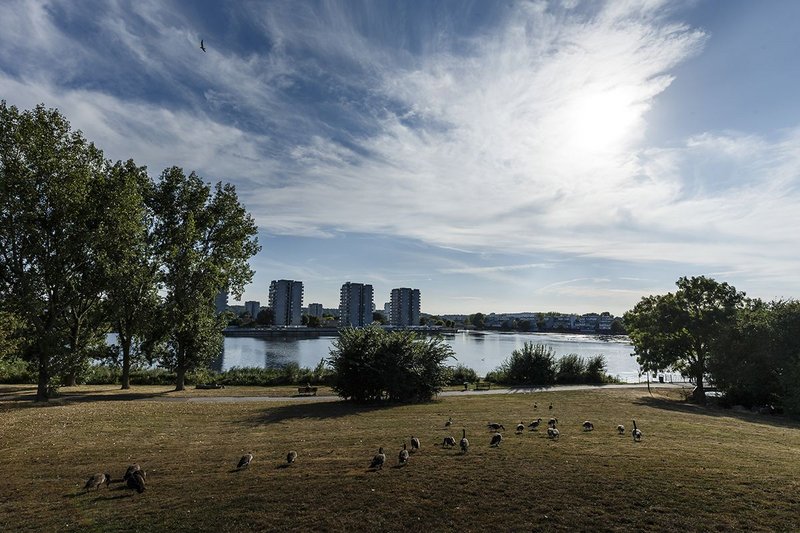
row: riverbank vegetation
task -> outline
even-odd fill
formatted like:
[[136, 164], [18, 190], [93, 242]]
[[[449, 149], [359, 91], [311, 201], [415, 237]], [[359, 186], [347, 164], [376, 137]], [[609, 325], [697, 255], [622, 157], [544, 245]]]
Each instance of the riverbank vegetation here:
[[678, 290], [673, 293], [644, 297], [632, 310], [625, 314], [625, 320], [638, 362], [644, 371], [675, 370], [692, 377], [696, 386], [692, 399], [699, 403], [706, 403], [705, 383], [709, 383], [723, 394], [721, 401], [725, 404], [800, 414], [800, 301], [786, 300], [767, 302], [750, 298], [730, 285], [702, 277], [680, 278], [677, 283]]
[[[13, 401], [13, 393], [0, 386], [2, 488], [9, 497], [0, 499], [4, 531], [288, 531], [406, 531], [422, 527], [445, 531], [470, 531], [487, 526], [506, 531], [560, 530], [645, 531], [788, 531], [796, 529], [800, 506], [800, 426], [782, 417], [733, 412], [686, 404], [677, 393], [656, 389], [652, 396], [643, 389], [544, 392], [526, 394], [450, 397], [431, 403], [364, 406], [350, 403], [190, 402], [196, 391], [172, 392], [143, 386], [140, 391], [160, 390], [146, 401], [117, 401], [131, 392], [116, 390], [47, 408]], [[561, 434], [558, 440], [547, 439], [546, 431], [506, 432], [499, 448], [491, 448], [487, 420], [510, 425], [543, 416], [541, 409], [551, 403]], [[133, 494], [117, 482], [133, 462], [147, 471], [145, 493]], [[413, 434], [423, 444], [403, 468], [395, 468], [398, 452]], [[463, 427], [471, 444], [467, 454], [438, 446], [447, 434], [460, 438]], [[96, 472], [110, 472], [114, 481], [108, 488], [82, 490], [87, 478]], [[382, 471], [366, 468], [381, 445], [388, 459]], [[234, 471], [239, 458], [251, 451], [254, 461], [245, 471]], [[634, 418], [645, 437], [635, 444], [629, 432]], [[297, 462], [285, 468], [288, 450], [298, 451]], [[580, 426], [591, 419], [595, 431], [584, 432]], [[625, 423], [626, 433], [618, 436], [615, 425]]]
[[547, 386], [557, 384], [600, 384], [617, 382], [614, 378], [606, 373], [606, 363], [603, 355], [599, 355], [586, 359], [576, 354], [568, 354], [558, 358], [552, 348], [545, 345], [526, 342], [522, 348], [513, 351], [511, 355], [495, 370], [487, 374], [486, 380], [500, 384], [509, 385]]

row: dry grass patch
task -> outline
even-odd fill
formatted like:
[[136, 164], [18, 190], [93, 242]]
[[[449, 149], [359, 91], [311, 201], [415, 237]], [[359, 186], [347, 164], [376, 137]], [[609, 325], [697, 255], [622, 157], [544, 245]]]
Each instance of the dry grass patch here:
[[[8, 408], [0, 414], [0, 512], [8, 531], [37, 531], [284, 530], [373, 531], [419, 528], [481, 530], [589, 529], [796, 530], [800, 513], [800, 432], [797, 424], [778, 418], [741, 415], [686, 406], [665, 391], [651, 397], [639, 389], [454, 397], [423, 405], [364, 408], [343, 403], [206, 403], [119, 401], [76, 402], [47, 408]], [[148, 471], [146, 493], [132, 496], [118, 484], [85, 494], [81, 487], [91, 473], [108, 471], [117, 479], [133, 461]], [[541, 416], [545, 421], [552, 415], [559, 418], [560, 440], [548, 440], [545, 430], [514, 435], [514, 425]], [[420, 438], [422, 446], [405, 467], [396, 468], [398, 452], [412, 435]], [[464, 426], [472, 447], [467, 455], [439, 446], [446, 434], [459, 439]], [[500, 448], [489, 448], [488, 421], [499, 421], [507, 428]], [[387, 451], [387, 465], [377, 473], [366, 469], [380, 445]], [[244, 471], [232, 471], [244, 452], [254, 453], [253, 465]], [[634, 417], [645, 434], [642, 442], [634, 445], [629, 432]], [[285, 455], [291, 448], [299, 452], [297, 463], [285, 467]], [[581, 423], [588, 418], [596, 425], [594, 432], [582, 432]], [[627, 434], [618, 437], [615, 427], [625, 423]], [[444, 429], [447, 417], [453, 418], [452, 428]]]

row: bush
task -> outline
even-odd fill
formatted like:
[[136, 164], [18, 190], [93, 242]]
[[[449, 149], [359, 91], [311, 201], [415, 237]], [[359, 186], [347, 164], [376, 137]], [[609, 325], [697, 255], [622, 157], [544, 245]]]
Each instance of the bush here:
[[583, 383], [587, 368], [585, 360], [581, 357], [574, 353], [563, 356], [558, 362], [556, 377], [556, 382], [560, 384], [568, 384]]
[[459, 363], [458, 365], [450, 369], [448, 380], [448, 384], [453, 385], [461, 385], [466, 382], [474, 382], [478, 381], [478, 375], [474, 370]]
[[616, 378], [613, 378], [606, 373], [606, 360], [603, 354], [595, 356], [589, 358], [586, 364], [585, 377], [585, 381], [588, 383], [606, 383], [618, 381]]
[[387, 332], [378, 327], [343, 330], [331, 349], [329, 363], [335, 373], [333, 388], [341, 397], [360, 402], [366, 402], [384, 399], [392, 401], [428, 401], [447, 383], [449, 371], [444, 364], [447, 359], [453, 357], [453, 349], [440, 338], [422, 338], [411, 332]]
[[23, 384], [36, 383], [38, 378], [35, 368], [27, 362], [21, 359], [13, 358], [9, 359], [0, 359], [0, 383], [7, 384]]
[[[534, 385], [548, 385], [553, 383], [555, 379], [555, 355], [553, 349], [542, 344], [536, 344], [525, 342], [522, 348], [514, 350], [509, 358], [502, 363], [496, 378], [501, 383], [517, 385], [527, 384]], [[490, 380], [489, 375], [486, 380]]]

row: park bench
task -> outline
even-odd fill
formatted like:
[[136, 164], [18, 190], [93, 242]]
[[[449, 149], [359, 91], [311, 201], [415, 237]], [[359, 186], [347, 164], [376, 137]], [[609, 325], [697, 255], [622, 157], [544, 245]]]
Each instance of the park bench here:
[[202, 384], [198, 384], [196, 385], [196, 389], [225, 389], [224, 385], [220, 384], [213, 382], [215, 383]]
[[476, 382], [474, 388], [474, 390], [490, 390], [491, 383], [489, 382]]
[[306, 386], [298, 387], [298, 394], [301, 395], [312, 395], [316, 396], [317, 392], [317, 387], [313, 387], [309, 385]]

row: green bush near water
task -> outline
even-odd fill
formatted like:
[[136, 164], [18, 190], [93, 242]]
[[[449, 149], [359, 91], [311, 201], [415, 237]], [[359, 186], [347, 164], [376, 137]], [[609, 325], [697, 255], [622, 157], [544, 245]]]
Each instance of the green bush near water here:
[[606, 368], [605, 357], [600, 355], [586, 359], [576, 354], [569, 354], [557, 359], [553, 349], [543, 344], [535, 344], [526, 342], [522, 348], [513, 351], [511, 355], [497, 368], [486, 375], [486, 380], [500, 384], [509, 385], [521, 385], [544, 386], [556, 384], [599, 384], [617, 381], [605, 372]]

